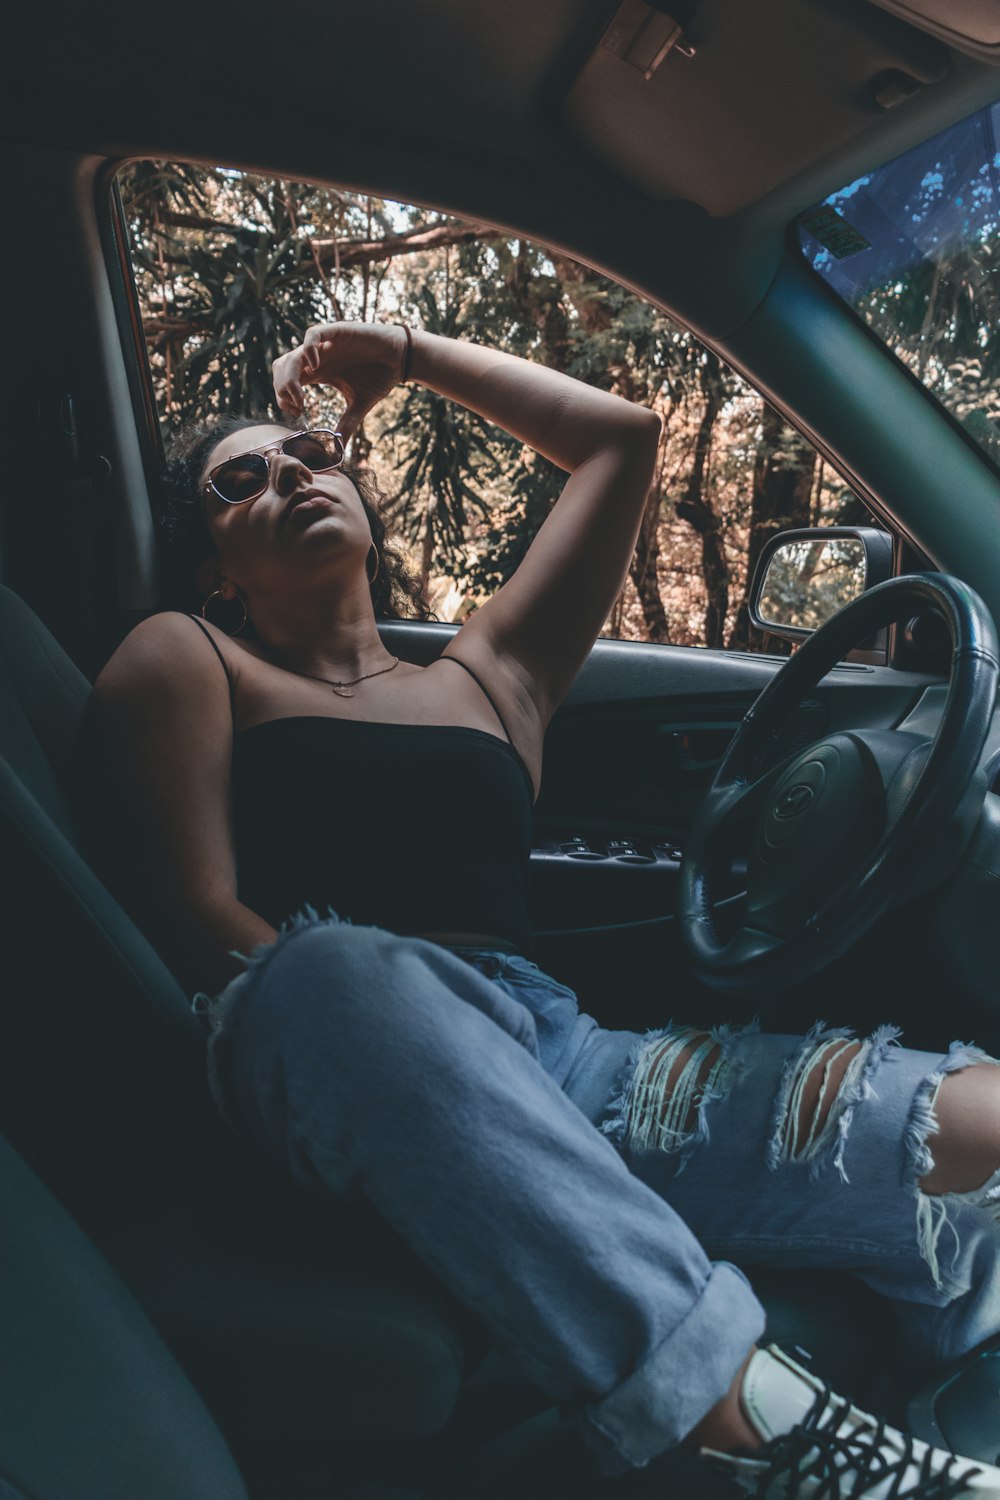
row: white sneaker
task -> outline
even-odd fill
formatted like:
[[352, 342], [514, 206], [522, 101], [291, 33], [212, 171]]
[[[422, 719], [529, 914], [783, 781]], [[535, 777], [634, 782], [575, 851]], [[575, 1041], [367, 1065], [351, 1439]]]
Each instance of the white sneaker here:
[[751, 1454], [725, 1454], [702, 1448], [703, 1455], [759, 1500], [886, 1500], [1000, 1500], [1000, 1469], [956, 1456], [905, 1435], [839, 1397], [776, 1346], [755, 1352], [745, 1372], [741, 1393], [744, 1414], [765, 1445]]

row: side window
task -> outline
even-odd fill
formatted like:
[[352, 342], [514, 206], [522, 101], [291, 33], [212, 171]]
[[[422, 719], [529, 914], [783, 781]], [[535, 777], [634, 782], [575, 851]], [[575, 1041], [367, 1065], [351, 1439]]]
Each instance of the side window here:
[[[777, 529], [867, 520], [863, 506], [815, 451], [719, 359], [656, 307], [560, 253], [446, 215], [361, 194], [183, 164], [138, 161], [119, 176], [155, 400], [164, 435], [219, 411], [265, 412], [272, 404], [270, 361], [318, 320], [382, 318], [487, 343], [545, 363], [657, 410], [664, 421], [659, 463], [630, 574], [603, 632], [618, 638], [748, 650], [775, 649], [750, 628], [745, 607], [746, 582], [761, 548]], [[559, 491], [561, 475], [507, 435], [417, 386], [401, 388], [372, 413], [354, 440], [353, 458], [370, 466], [387, 500], [389, 517], [440, 620], [461, 620], [511, 576]], [[308, 418], [317, 425], [337, 423], [336, 393], [311, 391]]]

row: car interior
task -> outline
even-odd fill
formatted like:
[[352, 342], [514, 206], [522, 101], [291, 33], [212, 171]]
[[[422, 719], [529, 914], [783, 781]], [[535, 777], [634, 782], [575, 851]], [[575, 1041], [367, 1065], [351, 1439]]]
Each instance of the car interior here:
[[[159, 448], [114, 175], [130, 159], [206, 162], [366, 190], [528, 236], [595, 268], [667, 310], [768, 399], [864, 501], [874, 524], [850, 531], [864, 558], [865, 591], [817, 634], [795, 624], [783, 634], [797, 647], [774, 692], [785, 656], [600, 638], [548, 732], [530, 873], [538, 961], [607, 1026], [746, 1020], [802, 1032], [819, 1018], [861, 1029], [892, 1020], [912, 1045], [945, 1048], [956, 1035], [1000, 1047], [996, 983], [1000, 948], [1000, 720], [993, 717], [1000, 594], [1000, 471], [992, 455], [822, 275], [818, 207], [1000, 100], [1000, 9], [985, 0], [498, 0], [386, 0], [262, 9], [180, 1], [161, 14], [109, 0], [98, 11], [60, 1], [22, 14], [0, 106], [9, 197], [4, 256], [6, 480], [0, 499], [0, 904], [4, 951], [0, 1090], [0, 1495], [24, 1499], [456, 1500], [462, 1496], [730, 1493], [678, 1451], [619, 1481], [599, 1477], [563, 1412], [504, 1363], [473, 1321], [366, 1205], [306, 1198], [218, 1118], [205, 1080], [204, 1037], [184, 990], [94, 871], [81, 821], [76, 744], [91, 683], [127, 632], [164, 603], [152, 512]], [[997, 1385], [992, 1353], [959, 1370], [914, 1371], [896, 1350], [889, 1308], [844, 1274], [753, 1272], [772, 1338], [807, 1351], [823, 1379], [921, 1435], [996, 1462], [1000, 1430], [985, 1393]], [[765, 778], [775, 808], [792, 809], [808, 747], [861, 735], [880, 778], [875, 811], [846, 780], [837, 795], [859, 815], [862, 841], [821, 873], [806, 850], [792, 885], [760, 892], [757, 907], [780, 908], [780, 942], [758, 943], [741, 894], [755, 834], [721, 837], [734, 777]], [[458, 626], [401, 619], [380, 627], [393, 653], [421, 664], [436, 658]], [[850, 199], [828, 212], [850, 239]]]

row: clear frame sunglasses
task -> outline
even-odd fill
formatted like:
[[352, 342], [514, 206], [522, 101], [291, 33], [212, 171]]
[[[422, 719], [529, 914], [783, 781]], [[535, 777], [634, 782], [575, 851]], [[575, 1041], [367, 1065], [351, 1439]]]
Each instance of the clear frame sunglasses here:
[[209, 471], [203, 489], [206, 496], [213, 493], [226, 504], [239, 505], [256, 498], [267, 489], [270, 471], [270, 454], [277, 451], [298, 461], [314, 473], [326, 472], [341, 467], [344, 461], [345, 445], [342, 435], [332, 429], [318, 428], [293, 433], [283, 439], [225, 460]]

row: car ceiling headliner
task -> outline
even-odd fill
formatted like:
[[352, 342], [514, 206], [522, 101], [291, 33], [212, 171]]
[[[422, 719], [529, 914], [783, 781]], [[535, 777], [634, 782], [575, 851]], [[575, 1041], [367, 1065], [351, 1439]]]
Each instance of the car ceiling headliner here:
[[[1000, 70], [952, 52], [862, 0], [700, 0], [689, 29], [699, 53], [690, 63], [671, 54], [647, 86], [638, 71], [613, 62], [613, 87], [607, 92], [608, 56], [598, 47], [617, 0], [306, 0], [286, 0], [280, 9], [247, 0], [238, 7], [215, 0], [175, 0], [169, 11], [138, 13], [133, 0], [107, 0], [99, 12], [68, 0], [19, 13], [22, 37], [0, 101], [0, 131], [10, 139], [113, 156], [190, 157], [343, 184], [444, 208], [558, 245], [657, 298], [710, 338], [724, 338], [747, 318], [763, 296], [783, 253], [788, 219], [832, 189], [1000, 95]], [[877, 109], [858, 84], [896, 58], [945, 73], [891, 112]], [[841, 58], [830, 36], [846, 38]]]

